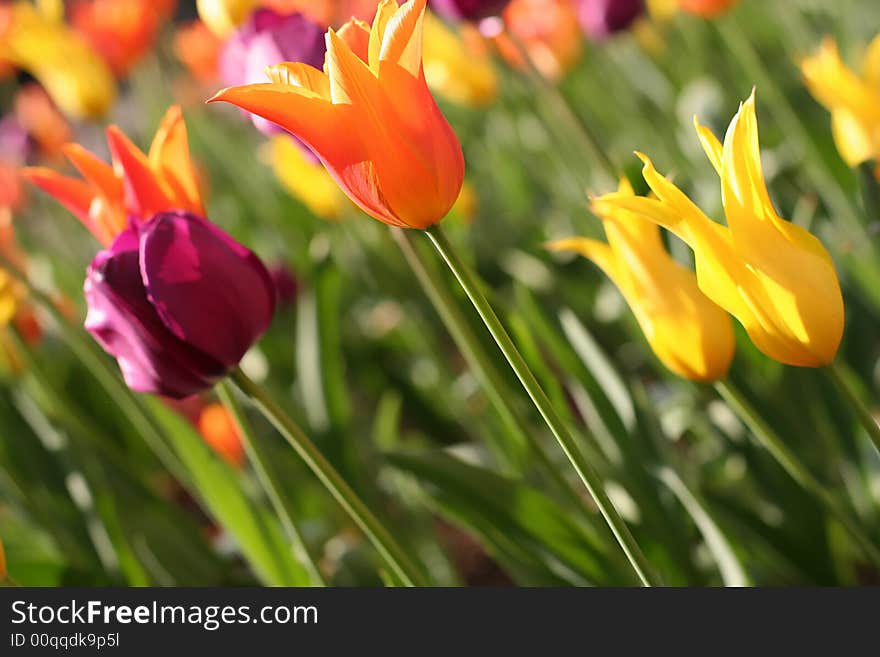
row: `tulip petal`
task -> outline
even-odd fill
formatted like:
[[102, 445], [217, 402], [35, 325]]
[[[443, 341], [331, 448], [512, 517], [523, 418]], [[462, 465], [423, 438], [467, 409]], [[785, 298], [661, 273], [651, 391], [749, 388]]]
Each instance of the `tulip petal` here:
[[[396, 13], [392, 16], [384, 30], [379, 58], [382, 61], [390, 61], [399, 65], [410, 73], [414, 77], [418, 77], [422, 64], [422, 34], [423, 20], [427, 0], [412, 0], [396, 9]], [[386, 0], [389, 4], [393, 4], [392, 0]]]
[[267, 67], [265, 73], [272, 83], [279, 85], [289, 85], [313, 92], [319, 97], [330, 101], [330, 86], [329, 79], [325, 73], [305, 63], [299, 62], [283, 62], [272, 66]]
[[352, 18], [347, 22], [337, 31], [337, 35], [348, 44], [354, 54], [363, 61], [368, 62], [372, 62], [370, 53], [371, 35], [371, 26], [356, 18]]
[[550, 242], [546, 246], [549, 250], [557, 252], [575, 252], [587, 258], [600, 268], [615, 284], [617, 276], [614, 255], [609, 245], [593, 239], [578, 237], [571, 237]]
[[174, 105], [168, 109], [155, 135], [150, 148], [148, 158], [152, 170], [158, 173], [159, 180], [167, 186], [166, 195], [173, 200], [175, 208], [181, 209], [201, 215], [204, 211], [193, 164], [190, 155], [187, 133], [180, 106]]
[[[332, 105], [325, 97], [306, 87], [274, 83], [264, 83], [233, 87], [221, 90], [207, 102], [228, 102], [240, 108], [280, 125], [309, 146], [315, 152], [329, 155], [351, 153], [351, 131], [343, 128], [339, 109]], [[365, 159], [363, 149], [359, 148], [361, 159]]]
[[90, 212], [94, 198], [94, 191], [87, 183], [81, 180], [61, 175], [53, 170], [45, 167], [28, 167], [21, 170], [21, 176], [50, 195], [75, 216], [95, 237], [101, 244], [106, 245], [110, 243], [114, 235], [102, 222], [96, 220]]
[[116, 357], [126, 383], [132, 390], [181, 398], [207, 389], [226, 372], [226, 368], [220, 363], [186, 344], [168, 330], [148, 300], [139, 265], [138, 237], [134, 228], [119, 234], [110, 249], [99, 252], [89, 268], [84, 287], [85, 297], [90, 308], [84, 326], [108, 353]]
[[141, 270], [149, 299], [170, 331], [184, 341], [229, 367], [235, 367], [247, 350], [266, 330], [274, 314], [275, 294], [271, 279], [265, 267], [255, 255], [218, 228], [200, 217], [184, 213], [161, 213], [143, 227], [141, 234]]
[[148, 221], [154, 214], [174, 208], [171, 201], [162, 189], [146, 155], [136, 146], [129, 139], [117, 126], [112, 125], [107, 128], [107, 138], [114, 166], [118, 174], [123, 178], [127, 212], [142, 221]]
[[109, 199], [121, 199], [123, 194], [123, 186], [121, 182], [115, 175], [112, 167], [97, 157], [78, 143], [69, 143], [62, 148], [64, 154], [82, 176], [86, 180]]

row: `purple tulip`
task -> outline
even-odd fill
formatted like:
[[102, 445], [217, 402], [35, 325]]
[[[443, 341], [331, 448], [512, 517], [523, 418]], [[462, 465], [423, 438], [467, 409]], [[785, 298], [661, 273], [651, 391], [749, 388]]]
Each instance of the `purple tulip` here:
[[117, 359], [126, 383], [134, 391], [159, 394], [178, 399], [206, 390], [237, 366], [244, 354], [269, 326], [275, 309], [275, 287], [269, 274], [257, 256], [207, 220], [183, 211], [162, 213], [119, 234], [109, 248], [98, 253], [88, 270], [84, 287], [88, 310], [85, 326], [106, 351]]
[[598, 40], [606, 38], [613, 33], [628, 28], [636, 18], [643, 14], [645, 9], [644, 0], [577, 0], [577, 12], [580, 24], [585, 34], [591, 39]]
[[476, 21], [494, 16], [499, 16], [505, 7], [509, 4], [510, 0], [429, 0], [429, 6], [438, 14], [449, 20], [459, 20]]
[[[282, 15], [269, 9], [261, 8], [253, 12], [248, 19], [227, 41], [220, 55], [219, 68], [221, 77], [225, 85], [232, 86], [266, 82], [264, 70], [267, 66], [285, 62], [301, 62], [319, 69], [323, 67], [325, 52], [324, 28], [301, 14]], [[256, 127], [266, 135], [286, 133], [284, 129], [274, 123], [250, 114]]]

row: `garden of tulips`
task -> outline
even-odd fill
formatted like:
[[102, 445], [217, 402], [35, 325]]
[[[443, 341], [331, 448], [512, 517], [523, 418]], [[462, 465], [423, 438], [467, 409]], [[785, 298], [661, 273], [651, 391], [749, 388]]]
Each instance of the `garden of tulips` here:
[[15, 587], [294, 587], [871, 586], [880, 582], [880, 3], [874, 0], [89, 0], [0, 0], [0, 584]]

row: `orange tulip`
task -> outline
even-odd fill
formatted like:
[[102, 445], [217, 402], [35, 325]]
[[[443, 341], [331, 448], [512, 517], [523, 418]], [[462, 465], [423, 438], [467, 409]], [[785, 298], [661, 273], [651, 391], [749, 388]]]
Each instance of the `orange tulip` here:
[[64, 147], [64, 153], [85, 180], [68, 177], [48, 168], [38, 167], [22, 169], [23, 176], [54, 197], [80, 220], [103, 245], [109, 245], [115, 236], [127, 227], [130, 215], [148, 219], [162, 211], [183, 210], [203, 216], [204, 211], [194, 168], [190, 158], [186, 129], [180, 108], [172, 105], [163, 119], [150, 147], [149, 154], [145, 154], [126, 137], [118, 127], [111, 125], [106, 131], [113, 166], [102, 161], [78, 144], [69, 144]]
[[163, 18], [160, 7], [152, 0], [82, 0], [73, 4], [70, 11], [70, 23], [74, 30], [83, 36], [104, 59], [118, 78], [124, 76], [131, 68], [152, 46], [156, 40]]
[[559, 80], [579, 61], [583, 48], [583, 36], [572, 0], [513, 0], [504, 11], [503, 16], [507, 30], [494, 37], [500, 53], [512, 65], [519, 68], [525, 67], [521, 49], [513, 40], [517, 40], [525, 50], [535, 67], [549, 80]]
[[232, 466], [238, 468], [244, 467], [245, 455], [237, 427], [229, 411], [221, 404], [213, 403], [204, 407], [199, 415], [198, 428], [205, 441], [212, 449]]
[[464, 162], [460, 144], [427, 88], [422, 63], [422, 27], [426, 0], [411, 0], [400, 7], [392, 0], [382, 0], [371, 27], [358, 20], [349, 21], [337, 32], [330, 28], [326, 36], [327, 53], [323, 72], [302, 63], [282, 63], [266, 68], [270, 83], [232, 87], [219, 92], [211, 101], [223, 100], [283, 126], [310, 147], [347, 195], [368, 214], [388, 225], [424, 229], [440, 221], [454, 204], [463, 181]]
[[218, 77], [218, 63], [223, 41], [218, 37], [199, 19], [178, 27], [174, 37], [174, 51], [178, 58], [184, 65], [195, 79], [202, 82], [216, 81]]
[[714, 17], [733, 7], [737, 0], [679, 0], [679, 6], [682, 11], [708, 18]]

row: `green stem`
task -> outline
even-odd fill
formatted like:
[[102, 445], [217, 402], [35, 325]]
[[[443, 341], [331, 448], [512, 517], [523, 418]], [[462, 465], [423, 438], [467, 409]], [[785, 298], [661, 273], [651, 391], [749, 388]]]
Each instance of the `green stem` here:
[[717, 381], [714, 385], [720, 397], [735, 411], [738, 416], [749, 428], [754, 436], [788, 474], [805, 490], [816, 497], [830, 514], [835, 517], [860, 547], [865, 555], [876, 565], [880, 565], [880, 549], [864, 534], [857, 521], [853, 519], [848, 511], [830, 491], [818, 481], [751, 405], [742, 393], [730, 381]]
[[399, 581], [406, 586], [425, 586], [427, 581], [389, 532], [301, 429], [265, 391], [238, 368], [230, 376], [234, 383], [257, 407], [293, 448], [373, 544], [386, 564]]
[[880, 427], [867, 407], [857, 393], [839, 364], [835, 361], [828, 365], [824, 370], [847, 402], [855, 410], [861, 424], [868, 434], [876, 450], [880, 453]]
[[600, 478], [584, 457], [580, 449], [516, 347], [476, 282], [470, 270], [458, 257], [439, 225], [435, 225], [426, 229], [426, 233], [457, 279], [532, 401], [563, 450], [599, 509], [642, 584], [648, 586], [659, 585], [660, 581], [647, 561], [627, 526], [607, 495]]
[[236, 398], [234, 389], [230, 383], [224, 380], [217, 387], [218, 396], [233, 417], [240, 433], [243, 445], [259, 481], [275, 511], [291, 542], [294, 555], [306, 569], [314, 585], [324, 587], [326, 583], [294, 522], [289, 500], [280, 491], [280, 485], [271, 466], [267, 462], [268, 455], [264, 451], [259, 440], [254, 434], [253, 429]]
[[487, 395], [509, 434], [519, 442], [528, 446], [542, 472], [560, 494], [579, 508], [584, 502], [558, 471], [538, 441], [528, 429], [525, 420], [512, 405], [508, 389], [502, 375], [469, 325], [436, 269], [423, 255], [412, 231], [393, 228], [392, 233], [420, 284], [432, 303], [471, 369], [479, 379]]

